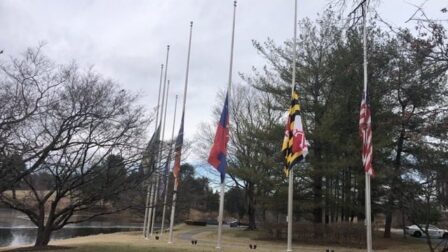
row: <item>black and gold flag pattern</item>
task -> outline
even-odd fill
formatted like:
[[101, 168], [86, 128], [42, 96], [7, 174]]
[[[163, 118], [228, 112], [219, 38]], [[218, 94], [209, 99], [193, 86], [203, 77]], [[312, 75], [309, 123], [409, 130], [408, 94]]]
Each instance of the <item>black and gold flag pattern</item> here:
[[298, 91], [300, 86], [296, 83], [292, 92], [291, 98], [292, 98], [290, 107], [288, 113], [288, 118], [287, 123], [285, 127], [285, 133], [283, 142], [282, 146], [282, 150], [284, 157], [284, 170], [287, 176], [291, 168], [300, 161], [304, 159], [308, 151], [305, 136], [303, 129], [301, 116], [300, 115], [299, 93]]

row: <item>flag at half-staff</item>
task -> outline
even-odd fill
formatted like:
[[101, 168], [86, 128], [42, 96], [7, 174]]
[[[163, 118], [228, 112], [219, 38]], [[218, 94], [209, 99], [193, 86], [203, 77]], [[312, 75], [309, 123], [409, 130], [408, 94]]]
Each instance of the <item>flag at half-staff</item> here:
[[374, 175], [374, 172], [372, 164], [372, 158], [373, 150], [372, 139], [371, 116], [370, 106], [367, 97], [367, 93], [364, 91], [363, 96], [361, 103], [360, 111], [359, 130], [360, 135], [362, 144], [362, 160], [364, 171], [370, 175]]
[[[157, 154], [160, 142], [159, 140], [160, 136], [160, 124], [154, 133], [151, 138], [147, 146], [142, 158], [142, 171], [141, 175], [145, 177], [153, 174], [157, 168]], [[151, 215], [152, 208], [151, 210], [149, 206], [153, 204], [149, 201], [153, 184], [152, 186], [149, 182], [147, 185], [147, 194], [145, 208], [145, 214], [143, 228], [143, 233], [144, 237], [147, 237], [149, 233], [148, 231], [150, 227], [149, 219], [147, 214]]]
[[372, 165], [372, 155], [373, 151], [372, 140], [371, 113], [368, 98], [368, 72], [367, 49], [367, 17], [369, 0], [365, 0], [361, 5], [362, 6], [363, 22], [363, 91], [363, 95], [361, 103], [360, 114], [359, 128], [362, 144], [362, 160], [365, 173], [365, 198], [366, 242], [367, 252], [372, 252], [372, 236], [371, 191], [371, 177], [374, 173]]
[[178, 135], [176, 139], [175, 146], [175, 158], [173, 170], [173, 175], [175, 179], [175, 181], [176, 187], [179, 183], [180, 175], [180, 169], [181, 155], [183, 143], [184, 127], [184, 112], [183, 112], [181, 120], [181, 123]]
[[288, 113], [288, 117], [287, 122], [285, 128], [285, 133], [283, 142], [282, 146], [282, 150], [284, 158], [284, 170], [287, 176], [288, 176], [289, 171], [295, 164], [304, 159], [308, 152], [308, 150], [305, 135], [303, 128], [302, 121], [300, 113], [299, 94], [298, 90], [300, 86], [296, 83], [292, 91], [291, 100], [291, 104]]
[[177, 190], [179, 182], [180, 176], [180, 169], [181, 155], [183, 143], [184, 131], [184, 121], [187, 96], [189, 69], [190, 57], [192, 36], [193, 22], [190, 22], [190, 31], [188, 47], [187, 60], [186, 71], [184, 92], [182, 114], [180, 130], [176, 139], [175, 148], [175, 163], [173, 169], [173, 175], [175, 179], [172, 202], [170, 222], [169, 235], [168, 243], [171, 244], [173, 243], [173, 230], [175, 210], [177, 194]]
[[227, 164], [227, 145], [229, 138], [229, 122], [228, 99], [228, 95], [227, 93], [225, 100], [223, 109], [220, 117], [220, 121], [218, 123], [215, 137], [214, 142], [209, 155], [208, 161], [213, 167], [217, 169], [220, 174], [221, 182], [222, 184], [224, 181], [226, 172], [225, 172]]
[[149, 141], [145, 151], [142, 159], [143, 171], [145, 174], [149, 174], [150, 172], [154, 171], [155, 167], [156, 158], [157, 150], [159, 144], [160, 132], [160, 125], [159, 125]]

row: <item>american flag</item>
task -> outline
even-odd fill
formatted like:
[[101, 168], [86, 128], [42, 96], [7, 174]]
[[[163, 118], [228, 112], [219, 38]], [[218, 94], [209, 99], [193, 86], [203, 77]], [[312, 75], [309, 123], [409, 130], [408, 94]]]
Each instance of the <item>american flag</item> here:
[[372, 140], [371, 115], [370, 107], [366, 97], [368, 93], [364, 92], [361, 104], [360, 113], [359, 130], [362, 143], [362, 159], [363, 165], [365, 172], [372, 176], [374, 173], [372, 165], [372, 155], [373, 151]]

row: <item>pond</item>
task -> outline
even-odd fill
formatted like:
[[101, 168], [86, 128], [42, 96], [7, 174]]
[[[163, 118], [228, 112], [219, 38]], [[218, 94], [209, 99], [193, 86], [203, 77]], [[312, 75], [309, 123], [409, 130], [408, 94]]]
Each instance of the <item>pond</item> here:
[[[51, 240], [72, 238], [75, 237], [92, 235], [97, 234], [105, 234], [117, 232], [134, 231], [138, 231], [143, 228], [136, 226], [67, 226], [60, 230], [53, 232]], [[33, 244], [35, 240], [37, 231], [36, 227], [0, 227], [0, 247], [9, 246], [13, 246], [29, 244]]]
[[[94, 220], [92, 220], [77, 224], [70, 224], [59, 230], [52, 233], [51, 240], [65, 239], [69, 238], [99, 234], [105, 234], [117, 232], [136, 231], [142, 231], [141, 217], [124, 217], [120, 215], [116, 215], [114, 216], [100, 216]], [[37, 232], [37, 228], [33, 224], [26, 215], [14, 210], [0, 207], [0, 247], [34, 244]]]

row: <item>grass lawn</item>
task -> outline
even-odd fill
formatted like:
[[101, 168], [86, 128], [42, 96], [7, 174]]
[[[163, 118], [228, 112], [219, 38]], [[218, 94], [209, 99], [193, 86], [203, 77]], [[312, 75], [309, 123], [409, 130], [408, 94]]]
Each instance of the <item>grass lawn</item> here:
[[134, 252], [168, 252], [183, 251], [187, 252], [198, 251], [198, 250], [187, 248], [177, 248], [159, 247], [149, 246], [141, 247], [130, 245], [125, 245], [115, 244], [111, 245], [101, 244], [96, 245], [92, 244], [92, 245], [87, 244], [85, 245], [81, 245], [77, 247], [72, 249], [56, 250], [52, 250], [52, 252], [56, 251], [65, 252], [104, 252], [121, 252], [125, 251]]
[[[72, 252], [117, 252], [121, 251], [140, 252], [172, 252], [176, 251], [185, 252], [216, 252], [216, 227], [196, 227], [180, 225], [176, 227], [174, 244], [167, 244], [168, 234], [164, 234], [159, 240], [152, 239], [144, 239], [140, 232], [131, 232], [108, 234], [104, 234], [53, 241], [49, 244], [54, 247], [49, 251]], [[267, 252], [282, 251], [286, 251], [286, 242], [282, 241], [267, 241], [257, 240], [259, 232], [250, 232], [239, 229], [228, 228], [223, 231], [223, 251], [228, 252], [255, 251], [249, 249], [249, 244], [257, 244], [257, 251]], [[415, 252], [428, 251], [423, 239], [419, 240], [411, 239], [404, 241], [398, 237], [390, 240], [378, 239], [373, 242], [380, 246], [374, 251], [395, 252]], [[341, 246], [337, 246], [308, 244], [294, 244], [294, 251], [309, 252], [322, 252], [330, 248], [337, 252], [356, 252], [365, 251], [365, 248], [346, 248]], [[12, 250], [4, 248], [0, 251], [44, 251], [33, 249], [27, 248], [17, 248]], [[190, 244], [192, 239], [198, 240], [198, 244], [194, 245]]]

